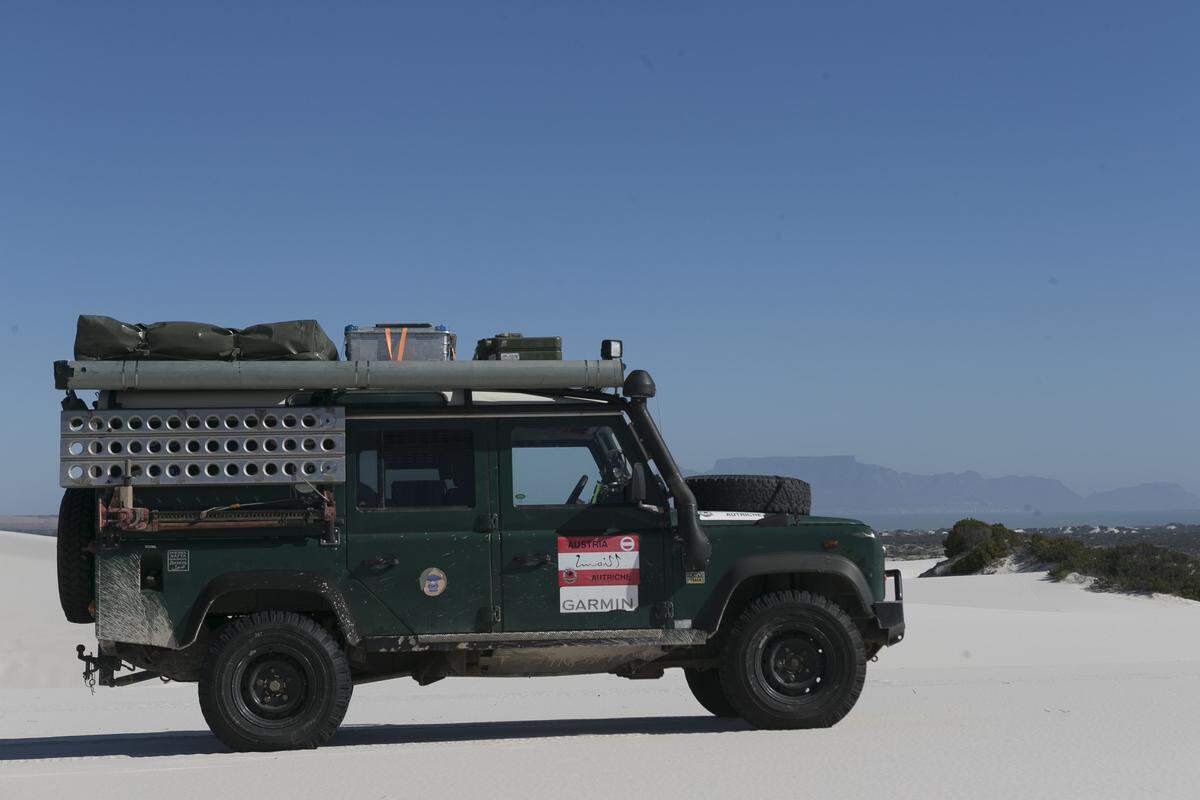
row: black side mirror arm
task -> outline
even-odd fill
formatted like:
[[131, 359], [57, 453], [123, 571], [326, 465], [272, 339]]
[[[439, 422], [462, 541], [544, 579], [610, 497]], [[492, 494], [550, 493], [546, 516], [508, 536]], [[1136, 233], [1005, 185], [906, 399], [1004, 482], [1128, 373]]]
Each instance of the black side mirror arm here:
[[645, 468], [642, 463], [637, 463], [633, 465], [630, 481], [630, 495], [629, 499], [633, 504], [638, 505], [645, 503], [647, 495]]

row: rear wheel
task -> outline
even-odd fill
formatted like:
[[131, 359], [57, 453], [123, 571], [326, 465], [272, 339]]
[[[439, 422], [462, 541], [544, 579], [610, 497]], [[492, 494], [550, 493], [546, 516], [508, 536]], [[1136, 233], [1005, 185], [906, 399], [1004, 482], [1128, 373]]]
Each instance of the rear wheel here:
[[73, 623], [91, 623], [94, 619], [92, 608], [95, 592], [94, 572], [95, 560], [93, 549], [96, 519], [96, 500], [94, 491], [86, 489], [67, 489], [63, 494], [58, 514], [56, 553], [58, 587], [61, 607], [67, 620]]
[[730, 703], [721, 684], [719, 671], [715, 669], [684, 668], [685, 679], [689, 688], [696, 699], [704, 708], [716, 717], [727, 718], [737, 717], [738, 713]]
[[311, 619], [292, 612], [271, 611], [253, 614], [231, 623], [220, 631], [204, 662], [199, 683], [199, 700], [204, 717], [217, 738], [236, 751], [263, 751], [314, 748], [326, 742], [337, 731], [349, 704], [353, 687], [348, 660], [333, 636]]
[[864, 646], [860, 633], [842, 609], [825, 598], [807, 592], [783, 591], [755, 598], [741, 614], [730, 633], [722, 658], [721, 683], [733, 708], [750, 723], [761, 728], [828, 728], [843, 718], [854, 706], [865, 682], [866, 664]]

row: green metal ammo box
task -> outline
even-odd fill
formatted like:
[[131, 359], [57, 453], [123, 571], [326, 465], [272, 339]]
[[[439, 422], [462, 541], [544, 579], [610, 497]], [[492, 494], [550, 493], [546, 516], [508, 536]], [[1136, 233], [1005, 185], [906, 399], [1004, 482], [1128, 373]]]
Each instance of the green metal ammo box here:
[[474, 360], [562, 360], [562, 337], [526, 337], [519, 333], [500, 333], [493, 337], [479, 340], [475, 352]]

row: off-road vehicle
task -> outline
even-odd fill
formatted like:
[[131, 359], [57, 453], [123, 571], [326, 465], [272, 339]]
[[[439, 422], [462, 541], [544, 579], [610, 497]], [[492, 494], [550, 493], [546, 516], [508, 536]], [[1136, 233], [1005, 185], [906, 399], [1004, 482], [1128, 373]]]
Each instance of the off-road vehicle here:
[[[643, 680], [680, 667], [694, 696], [707, 711], [765, 728], [826, 727], [846, 716], [862, 691], [868, 660], [904, 636], [900, 573], [885, 570], [882, 546], [867, 524], [810, 515], [810, 490], [801, 480], [766, 476], [682, 476], [646, 405], [656, 388], [646, 371], [625, 372], [618, 341], [606, 341], [601, 360], [335, 361], [323, 356], [247, 360], [245, 343], [214, 359], [157, 361], [151, 348], [113, 361], [91, 356], [55, 363], [56, 386], [63, 390], [58, 575], [63, 611], [71, 622], [95, 624], [96, 654], [77, 648], [87, 681], [116, 687], [153, 679], [198, 682], [200, 707], [217, 738], [237, 751], [317, 747], [338, 730], [356, 684], [405, 675], [424, 685], [452, 676], [539, 676], [603, 672]], [[76, 393], [98, 390], [90, 405]]]

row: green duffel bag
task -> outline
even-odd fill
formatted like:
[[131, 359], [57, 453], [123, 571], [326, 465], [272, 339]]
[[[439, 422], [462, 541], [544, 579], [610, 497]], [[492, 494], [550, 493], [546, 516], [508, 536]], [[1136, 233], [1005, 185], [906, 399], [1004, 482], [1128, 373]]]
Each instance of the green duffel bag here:
[[293, 321], [258, 324], [239, 331], [237, 337], [240, 360], [322, 360], [335, 361], [339, 358], [338, 349], [315, 320], [295, 320]]
[[157, 360], [230, 360], [236, 357], [237, 343], [235, 330], [205, 323], [182, 321], [153, 322], [144, 326], [144, 337], [148, 353], [147, 358]]
[[106, 316], [82, 315], [78, 319], [75, 347], [75, 360], [338, 360], [337, 349], [315, 320], [301, 320], [253, 325], [245, 329], [235, 329], [204, 323], [173, 321], [146, 324], [122, 322]]
[[107, 316], [93, 315], [82, 315], [78, 317], [74, 351], [75, 360], [119, 360], [145, 358], [148, 352], [144, 336], [144, 325], [125, 323]]

